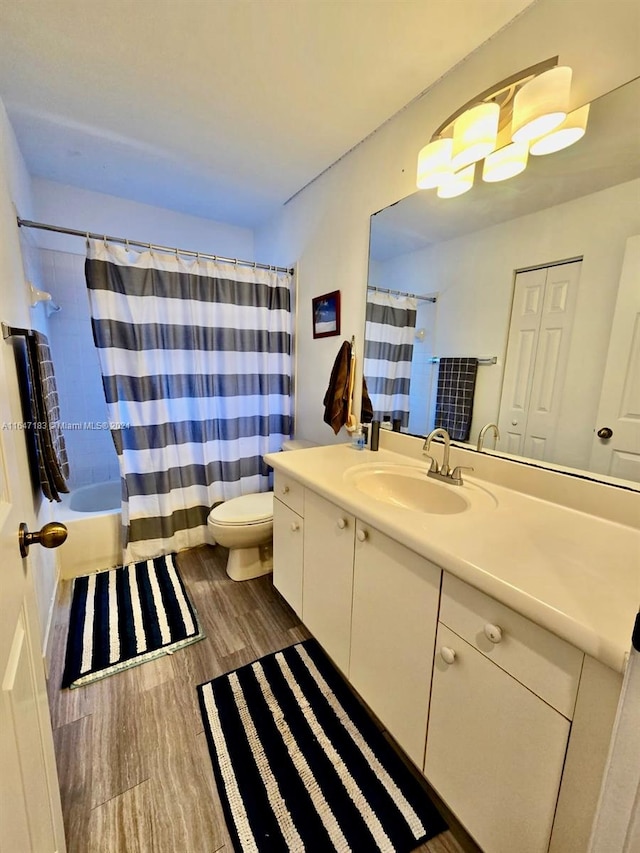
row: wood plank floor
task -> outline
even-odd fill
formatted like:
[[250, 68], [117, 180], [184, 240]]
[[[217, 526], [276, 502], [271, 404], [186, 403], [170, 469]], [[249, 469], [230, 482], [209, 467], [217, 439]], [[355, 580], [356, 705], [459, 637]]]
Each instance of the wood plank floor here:
[[[56, 608], [53, 660], [49, 680], [49, 695], [68, 849], [69, 853], [198, 853], [233, 852], [215, 784], [194, 686], [309, 636], [295, 615], [274, 590], [270, 576], [242, 583], [232, 582], [225, 573], [226, 549], [205, 547], [179, 554], [180, 569], [207, 638], [174, 653], [75, 690], [59, 690], [63, 668], [71, 585], [63, 582]], [[449, 831], [417, 848], [422, 853], [462, 853], [462, 849]]]

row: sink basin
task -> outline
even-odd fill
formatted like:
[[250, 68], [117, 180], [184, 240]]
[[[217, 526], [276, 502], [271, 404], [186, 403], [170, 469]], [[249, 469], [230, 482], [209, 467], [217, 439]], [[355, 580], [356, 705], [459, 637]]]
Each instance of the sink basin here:
[[490, 494], [480, 487], [466, 483], [461, 486], [449, 485], [427, 476], [428, 468], [418, 466], [365, 464], [348, 469], [344, 476], [346, 481], [368, 497], [391, 505], [425, 513], [448, 515], [464, 512], [475, 505], [495, 506], [496, 502]]

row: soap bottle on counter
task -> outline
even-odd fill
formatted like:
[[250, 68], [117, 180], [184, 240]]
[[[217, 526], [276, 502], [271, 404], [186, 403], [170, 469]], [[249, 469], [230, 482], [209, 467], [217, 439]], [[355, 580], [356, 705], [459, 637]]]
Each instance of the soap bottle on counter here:
[[353, 449], [358, 450], [365, 450], [365, 437], [360, 425], [352, 432], [351, 440], [351, 444]]

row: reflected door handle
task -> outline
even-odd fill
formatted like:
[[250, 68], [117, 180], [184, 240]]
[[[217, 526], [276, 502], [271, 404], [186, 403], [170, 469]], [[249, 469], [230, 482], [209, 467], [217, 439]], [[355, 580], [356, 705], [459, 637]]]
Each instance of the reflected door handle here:
[[40, 544], [46, 548], [54, 548], [58, 547], [64, 543], [67, 537], [68, 532], [66, 526], [59, 522], [51, 522], [43, 526], [41, 530], [36, 532], [29, 532], [27, 524], [23, 522], [20, 524], [18, 534], [20, 553], [23, 558], [27, 556], [29, 551], [29, 547], [34, 544]]
[[613, 436], [613, 432], [611, 428], [607, 427], [602, 427], [597, 432], [597, 436], [601, 439], [608, 440]]

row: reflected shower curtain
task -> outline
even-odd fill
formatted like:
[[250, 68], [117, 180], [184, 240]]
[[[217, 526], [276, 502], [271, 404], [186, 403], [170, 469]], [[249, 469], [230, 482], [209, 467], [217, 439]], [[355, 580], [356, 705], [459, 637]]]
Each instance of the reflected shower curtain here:
[[277, 451], [291, 432], [291, 275], [152, 251], [136, 252], [99, 241], [90, 241], [86, 269], [94, 338], [98, 351], [113, 438], [119, 458], [122, 489], [124, 562], [147, 559], [207, 542], [207, 514], [215, 502], [270, 488], [269, 470], [262, 458], [266, 452]]
[[410, 379], [417, 310], [417, 300], [412, 297], [398, 297], [391, 294], [372, 292], [367, 295], [364, 361], [364, 373], [376, 420], [399, 420], [403, 427], [408, 427]]

